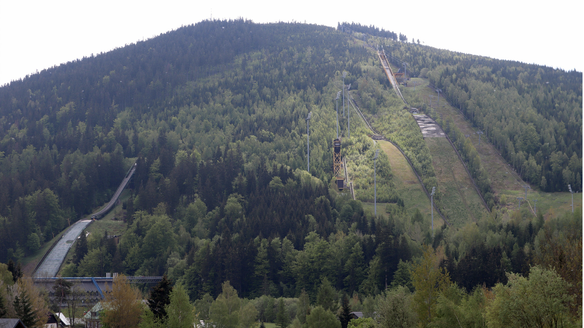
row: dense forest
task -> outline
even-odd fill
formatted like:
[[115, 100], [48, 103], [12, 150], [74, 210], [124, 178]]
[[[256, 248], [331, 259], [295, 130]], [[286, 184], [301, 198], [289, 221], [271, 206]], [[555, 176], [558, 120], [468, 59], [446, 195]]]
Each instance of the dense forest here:
[[[336, 312], [346, 293], [353, 308], [372, 315], [377, 306], [390, 306], [391, 298], [411, 310], [420, 305], [419, 323], [447, 327], [452, 313], [488, 311], [482, 304], [497, 297], [498, 303], [490, 303], [492, 322], [510, 322], [495, 315], [519, 282], [534, 282], [540, 276], [558, 281], [566, 297], [556, 309], [566, 321], [574, 321], [581, 310], [581, 213], [560, 215], [547, 219], [517, 210], [504, 222], [496, 211], [457, 230], [444, 225], [432, 235], [429, 218], [404, 206], [403, 198], [393, 190], [392, 170], [383, 152], [377, 162], [377, 200], [388, 204], [386, 216], [375, 217], [362, 203], [372, 201], [372, 156], [378, 148], [359, 119], [351, 117], [351, 137], [346, 136], [348, 119], [339, 111], [343, 150], [355, 177], [356, 200], [332, 187], [332, 141], [336, 136], [336, 95], [345, 79], [366, 115], [376, 118], [374, 126], [402, 147], [430, 189], [436, 183], [431, 157], [416, 122], [392, 91], [370, 44], [381, 42], [393, 63], [409, 62], [412, 74], [426, 77], [479, 128], [527, 180], [546, 191], [562, 191], [567, 183], [581, 191], [581, 74], [448, 52], [413, 44], [391, 32], [355, 24], [339, 23], [339, 29], [303, 24], [257, 24], [245, 20], [205, 21], [106, 53], [54, 67], [0, 88], [0, 262], [15, 263], [34, 253], [70, 224], [86, 216], [109, 199], [131, 165], [137, 164], [129, 195], [122, 205], [125, 230], [118, 243], [107, 235], [83, 235], [73, 248], [74, 256], [62, 269], [62, 276], [104, 276], [107, 271], [133, 275], [167, 275], [201, 309], [232, 296], [254, 300], [260, 320], [275, 320], [276, 310], [267, 315], [265, 301], [274, 309], [276, 298], [295, 308], [302, 301], [320, 305], [312, 311]], [[310, 113], [310, 174], [307, 169], [306, 116]], [[308, 314], [290, 310], [289, 316], [305, 324]], [[424, 276], [438, 277], [435, 286], [423, 286]], [[506, 97], [486, 93], [492, 88]], [[458, 132], [447, 123], [447, 131]], [[327, 291], [332, 299], [322, 300]]]

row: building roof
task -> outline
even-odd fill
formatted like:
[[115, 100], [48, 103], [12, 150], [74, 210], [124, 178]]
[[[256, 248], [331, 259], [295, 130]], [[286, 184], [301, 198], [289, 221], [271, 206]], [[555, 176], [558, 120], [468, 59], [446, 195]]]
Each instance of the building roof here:
[[58, 317], [61, 322], [67, 326], [70, 326], [70, 324], [69, 320], [63, 313], [59, 312], [55, 314]]
[[[102, 302], [98, 302], [82, 317], [85, 319], [99, 319], [99, 312], [103, 310], [103, 307]], [[93, 313], [96, 313], [96, 316], [93, 316]]]
[[1, 318], [0, 321], [0, 328], [26, 328], [26, 327], [22, 322], [20, 319], [15, 319]]

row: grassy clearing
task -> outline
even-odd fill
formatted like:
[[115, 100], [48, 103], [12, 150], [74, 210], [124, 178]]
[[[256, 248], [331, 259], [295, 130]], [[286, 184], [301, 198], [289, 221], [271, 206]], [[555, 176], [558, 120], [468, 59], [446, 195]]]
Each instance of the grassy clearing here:
[[396, 190], [400, 196], [404, 200], [405, 208], [412, 213], [418, 208], [423, 215], [431, 216], [430, 208], [427, 197], [422, 188], [413, 170], [409, 165], [406, 159], [394, 145], [386, 141], [379, 141], [380, 147], [388, 156], [394, 180]]
[[[571, 212], [571, 204], [572, 200], [570, 192], [553, 193], [549, 193], [538, 191], [528, 190], [527, 195], [528, 203], [525, 202], [525, 189], [519, 190], [509, 190], [503, 191], [500, 201], [504, 212], [508, 215], [518, 210], [519, 201], [516, 197], [522, 197], [521, 206], [521, 212], [525, 211], [535, 216], [534, 211], [534, 204], [538, 213], [543, 213], [544, 217], [546, 220], [557, 216], [567, 212]], [[582, 211], [582, 194], [574, 194], [574, 211]]]
[[[525, 197], [525, 190], [522, 186], [527, 185], [500, 154], [493, 145], [482, 137], [479, 147], [479, 136], [475, 133], [477, 129], [471, 122], [467, 121], [462, 113], [451, 105], [441, 97], [439, 107], [437, 101], [438, 97], [435, 91], [429, 87], [427, 79], [411, 79], [418, 84], [415, 92], [421, 100], [428, 105], [432, 102], [433, 107], [444, 120], [451, 119], [464, 135], [468, 135], [479, 154], [483, 166], [489, 175], [494, 193], [499, 200], [499, 206], [507, 219], [510, 213], [517, 210], [518, 202], [517, 197]], [[542, 211], [547, 218], [571, 211], [571, 196], [569, 192], [559, 193], [547, 193], [532, 189], [528, 189], [529, 204], [522, 202], [522, 209], [533, 212], [534, 199], [537, 199], [537, 211]], [[582, 210], [582, 194], [574, 194], [574, 210]], [[409, 83], [410, 87], [406, 88], [406, 93], [413, 93], [413, 84]]]
[[[449, 119], [453, 121], [463, 134], [468, 135], [479, 154], [481, 161], [489, 176], [491, 181], [491, 185], [495, 193], [498, 194], [505, 190], [523, 190], [522, 185], [525, 184], [520, 177], [507, 163], [492, 144], [485, 140], [485, 138], [481, 137], [481, 142], [479, 147], [479, 136], [475, 133], [478, 129], [472, 126], [470, 122], [466, 120], [460, 111], [452, 106], [442, 98], [440, 100], [440, 106], [433, 106], [439, 114], [444, 120]], [[424, 99], [428, 99], [432, 95], [436, 96], [436, 93], [428, 87], [420, 89], [421, 94]], [[435, 99], [434, 105], [438, 104]]]
[[457, 227], [461, 227], [470, 220], [476, 221], [484, 215], [488, 213], [484, 207], [480, 198], [476, 192], [468, 175], [449, 142], [444, 138], [426, 138], [425, 140], [432, 155], [434, 169], [438, 180], [437, 193], [446, 215], [450, 223]]
[[[389, 203], [381, 203], [377, 202], [377, 216], [385, 219], [389, 219], [389, 215], [386, 211], [386, 207]], [[375, 204], [372, 202], [362, 202], [362, 205], [365, 212], [369, 212], [373, 215], [375, 212]]]

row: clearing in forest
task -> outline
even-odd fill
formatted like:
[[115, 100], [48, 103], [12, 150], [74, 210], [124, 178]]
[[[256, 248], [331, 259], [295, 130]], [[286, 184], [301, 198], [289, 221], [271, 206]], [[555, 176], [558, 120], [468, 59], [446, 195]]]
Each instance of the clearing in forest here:
[[[423, 215], [430, 216], [430, 203], [419, 182], [414, 172], [401, 152], [392, 144], [390, 142], [381, 140], [382, 141], [378, 141], [381, 149], [387, 154], [392, 171], [394, 184], [397, 192], [404, 201], [405, 207], [412, 212], [418, 208]], [[444, 223], [443, 222], [439, 215], [435, 212], [435, 225], [440, 226]]]
[[451, 224], [456, 227], [461, 227], [470, 220], [476, 221], [484, 215], [488, 213], [483, 204], [462, 164], [458, 158], [451, 145], [446, 138], [426, 138], [425, 141], [431, 153], [434, 168], [438, 182], [437, 191], [439, 199], [445, 214]]
[[[429, 87], [428, 80], [418, 78], [406, 88], [410, 93], [416, 85], [416, 93], [427, 105], [432, 107], [445, 120], [450, 119], [459, 130], [471, 140], [479, 155], [482, 164], [489, 176], [491, 186], [498, 201], [498, 206], [505, 208], [505, 212], [517, 210], [519, 203], [517, 197], [525, 197], [525, 190], [523, 186], [527, 185], [500, 154], [493, 144], [491, 144], [483, 134], [479, 143], [478, 129], [471, 124], [458, 109], [452, 106], [442, 97], [438, 100], [438, 96], [434, 89]], [[522, 210], [533, 212], [535, 204], [538, 211], [543, 211], [545, 217], [551, 217], [571, 210], [571, 196], [569, 192], [555, 193], [548, 193], [539, 191], [536, 186], [532, 186], [527, 192], [528, 202], [523, 201], [521, 206]], [[574, 210], [582, 210], [582, 194], [574, 194]]]

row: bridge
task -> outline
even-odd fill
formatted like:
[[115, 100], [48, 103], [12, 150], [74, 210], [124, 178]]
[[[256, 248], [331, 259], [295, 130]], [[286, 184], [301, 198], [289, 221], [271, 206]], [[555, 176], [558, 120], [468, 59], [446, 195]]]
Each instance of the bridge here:
[[[36, 287], [45, 289], [51, 299], [55, 297], [53, 288], [57, 280], [60, 279], [73, 283], [73, 287], [80, 287], [84, 294], [82, 297], [86, 303], [92, 304], [96, 303], [104, 298], [106, 293], [112, 289], [113, 277], [67, 277], [59, 278], [55, 277], [41, 278], [36, 277], [32, 279]], [[127, 278], [130, 284], [152, 287], [162, 280], [162, 276], [128, 276]]]
[[100, 210], [90, 215], [87, 219], [79, 220], [67, 229], [66, 233], [53, 245], [40, 261], [35, 270], [33, 276], [38, 278], [47, 277], [55, 277], [59, 270], [68, 252], [77, 238], [86, 227], [91, 223], [93, 219], [99, 219], [108, 213], [115, 205], [122, 192], [135, 172], [137, 163], [134, 163], [127, 173], [116, 191], [108, 203]]

